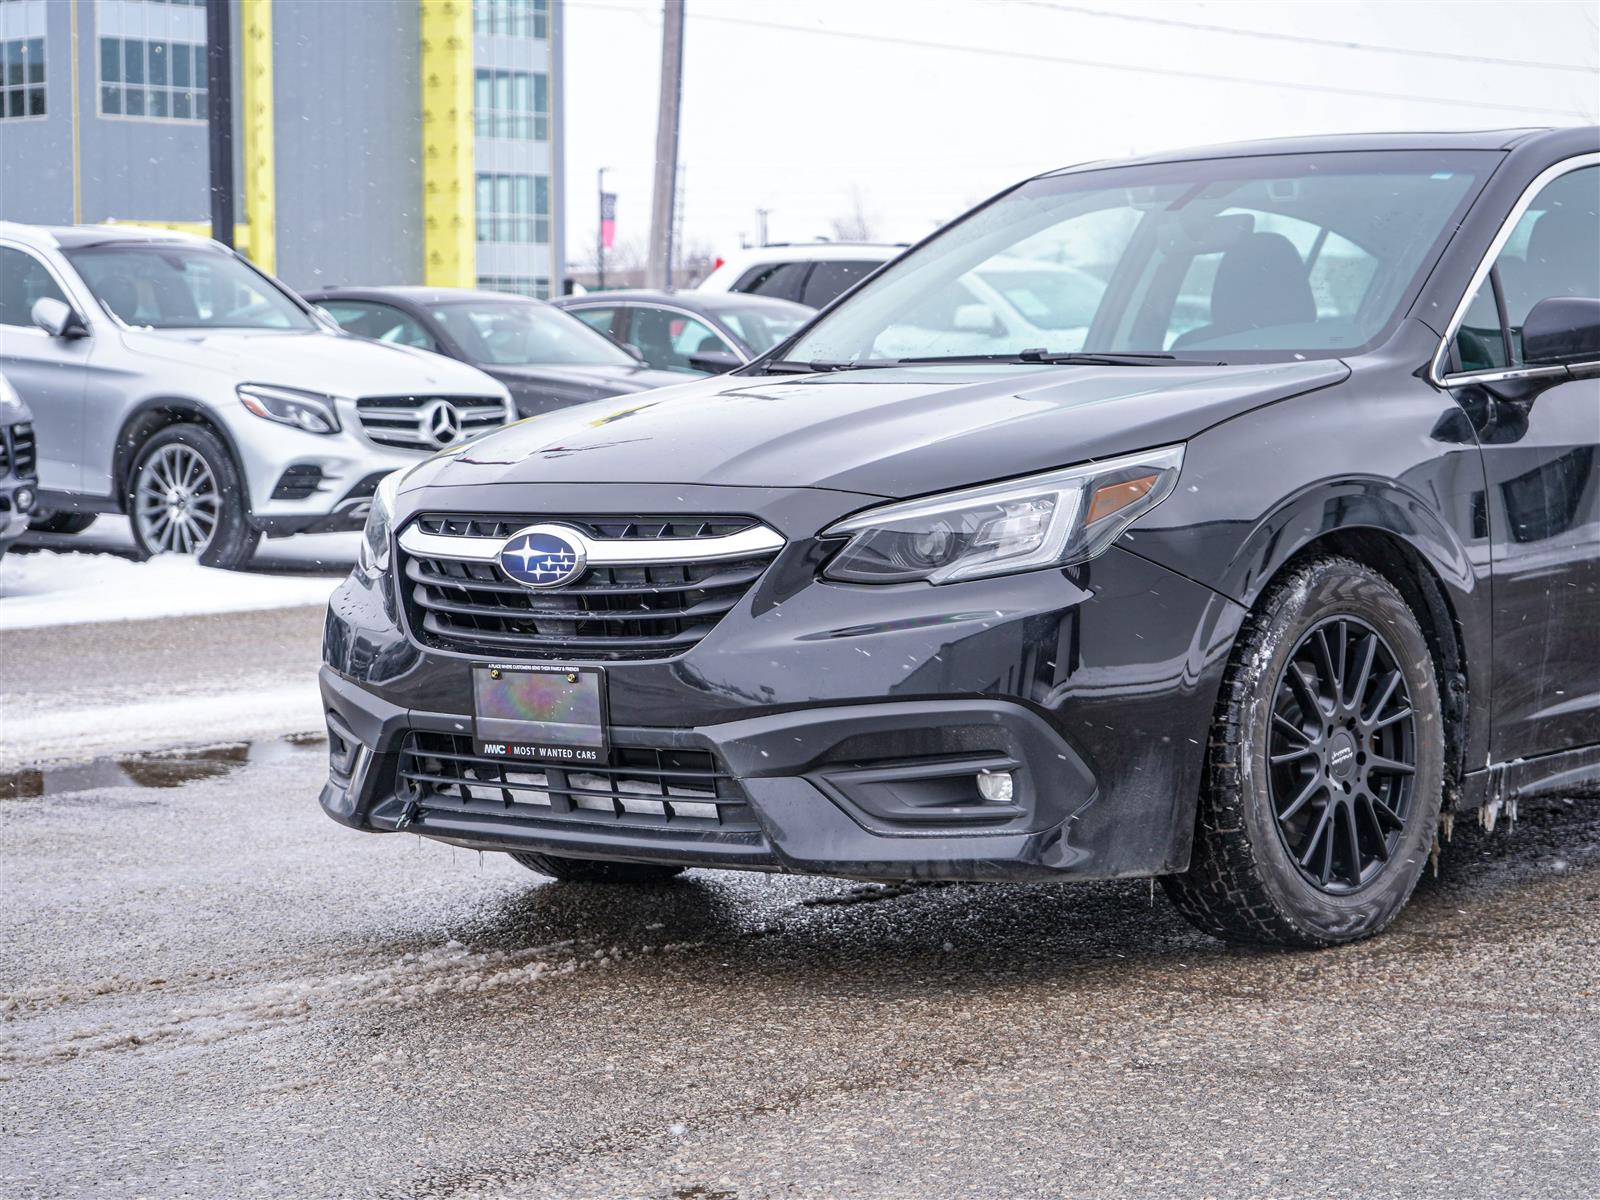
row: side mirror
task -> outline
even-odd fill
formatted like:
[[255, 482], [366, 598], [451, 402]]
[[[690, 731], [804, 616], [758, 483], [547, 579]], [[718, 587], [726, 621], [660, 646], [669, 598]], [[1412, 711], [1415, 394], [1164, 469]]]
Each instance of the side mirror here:
[[688, 363], [693, 369], [712, 374], [724, 373], [742, 365], [742, 361], [734, 354], [728, 351], [700, 351], [688, 355]]
[[31, 316], [33, 323], [53, 337], [69, 339], [87, 337], [89, 332], [81, 317], [66, 303], [52, 297], [41, 297], [32, 305]]
[[1600, 361], [1600, 299], [1577, 297], [1551, 297], [1538, 302], [1527, 315], [1522, 328], [1523, 359], [1527, 366], [1564, 365]]
[[1004, 329], [998, 317], [988, 305], [979, 303], [957, 305], [953, 315], [953, 326], [956, 331], [997, 335], [1003, 333]]

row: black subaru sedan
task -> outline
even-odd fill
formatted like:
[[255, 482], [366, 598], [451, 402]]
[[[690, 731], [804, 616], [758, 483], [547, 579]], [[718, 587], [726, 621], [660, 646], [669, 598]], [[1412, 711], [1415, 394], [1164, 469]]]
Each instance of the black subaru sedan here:
[[[1157, 875], [1183, 915], [1220, 938], [1300, 946], [1340, 943], [1382, 930], [1409, 898], [1447, 814], [1479, 810], [1488, 825], [1526, 796], [1583, 791], [1600, 772], [1600, 129], [1271, 141], [1057, 171], [1015, 186], [938, 232], [747, 368], [666, 391], [551, 413], [441, 455], [382, 484], [354, 570], [327, 614], [322, 682], [333, 761], [321, 805], [341, 824], [499, 851], [559, 880], [644, 881], [703, 866], [876, 879], [1075, 880]], [[994, 260], [1088, 273], [1100, 283], [1092, 316], [1054, 314], [1042, 288], [1023, 327], [980, 282]]]

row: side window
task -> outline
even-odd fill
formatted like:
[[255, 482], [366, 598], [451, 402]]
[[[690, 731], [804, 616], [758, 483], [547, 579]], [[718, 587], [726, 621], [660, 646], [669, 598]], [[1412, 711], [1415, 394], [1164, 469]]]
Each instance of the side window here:
[[598, 307], [569, 310], [582, 322], [604, 335], [616, 339], [616, 320], [618, 309], [611, 307]]
[[799, 301], [802, 287], [811, 264], [804, 262], [790, 262], [757, 267], [747, 272], [730, 290]]
[[806, 280], [800, 301], [809, 306], [819, 308], [829, 303], [881, 264], [871, 261], [822, 261], [817, 263]]
[[8, 247], [0, 247], [0, 325], [31, 327], [33, 323], [31, 313], [33, 305], [40, 298], [49, 297], [69, 303], [43, 264], [26, 252]]
[[1600, 297], [1600, 167], [1586, 167], [1562, 175], [1540, 191], [1518, 222], [1490, 272], [1467, 310], [1455, 342], [1459, 370], [1472, 370], [1521, 365], [1521, 330], [1528, 314], [1539, 301], [1553, 297]]
[[321, 305], [344, 330], [372, 340], [437, 350], [435, 341], [415, 318], [388, 305], [370, 302], [348, 301], [329, 301]]
[[630, 339], [644, 356], [650, 366], [660, 369], [698, 374], [702, 373], [690, 365], [689, 356], [694, 353], [729, 350], [727, 344], [710, 328], [698, 320], [670, 310], [640, 306], [633, 308]]

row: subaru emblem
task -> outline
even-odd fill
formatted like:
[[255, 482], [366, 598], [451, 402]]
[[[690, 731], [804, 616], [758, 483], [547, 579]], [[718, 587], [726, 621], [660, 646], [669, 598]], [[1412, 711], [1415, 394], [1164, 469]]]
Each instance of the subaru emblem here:
[[577, 578], [587, 567], [587, 553], [579, 535], [573, 530], [560, 526], [542, 525], [525, 528], [514, 534], [501, 545], [497, 558], [500, 568], [508, 578], [526, 587], [540, 589], [559, 587]]

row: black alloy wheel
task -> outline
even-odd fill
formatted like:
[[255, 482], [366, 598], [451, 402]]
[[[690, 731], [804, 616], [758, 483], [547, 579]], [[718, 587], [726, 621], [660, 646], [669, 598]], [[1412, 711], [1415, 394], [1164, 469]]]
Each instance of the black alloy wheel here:
[[1336, 894], [1354, 891], [1368, 884], [1395, 855], [1410, 815], [1417, 764], [1415, 715], [1406, 683], [1391, 647], [1375, 629], [1355, 617], [1339, 616], [1323, 621], [1303, 637], [1282, 672], [1274, 698], [1269, 742], [1270, 786], [1279, 837], [1304, 877], [1319, 889]]

